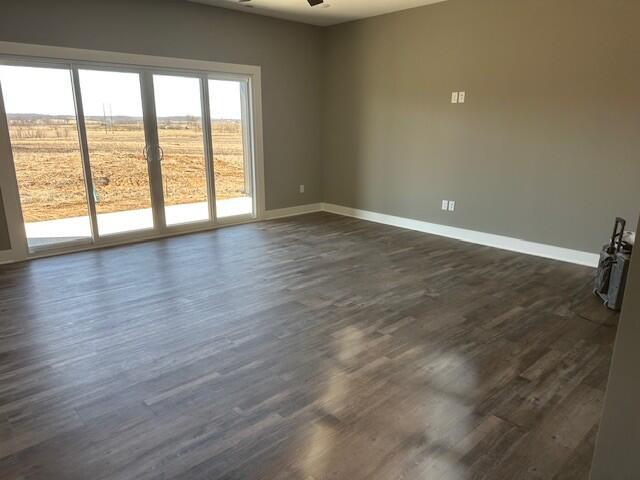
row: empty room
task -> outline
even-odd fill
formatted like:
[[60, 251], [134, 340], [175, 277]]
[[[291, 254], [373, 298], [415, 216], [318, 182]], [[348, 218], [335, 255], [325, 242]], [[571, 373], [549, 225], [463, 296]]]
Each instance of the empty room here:
[[640, 1], [626, 0], [3, 0], [0, 6], [0, 480], [228, 479], [245, 480], [472, 480], [640, 480], [640, 259], [633, 255], [640, 208]]

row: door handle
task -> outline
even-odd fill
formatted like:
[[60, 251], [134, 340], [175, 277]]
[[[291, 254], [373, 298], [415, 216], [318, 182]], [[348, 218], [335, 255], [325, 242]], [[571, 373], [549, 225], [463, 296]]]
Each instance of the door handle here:
[[[152, 162], [152, 158], [149, 155], [149, 150], [153, 147], [149, 145], [145, 145], [143, 149], [143, 155], [144, 159], [148, 162]], [[158, 145], [154, 148], [156, 148], [158, 161], [161, 162], [164, 158], [164, 151], [162, 147]]]

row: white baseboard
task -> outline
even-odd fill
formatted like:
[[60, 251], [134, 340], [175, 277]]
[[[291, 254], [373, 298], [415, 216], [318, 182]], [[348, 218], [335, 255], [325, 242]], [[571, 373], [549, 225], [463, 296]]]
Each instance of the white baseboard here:
[[[538, 243], [515, 238], [454, 227], [401, 217], [363, 210], [327, 203], [314, 203], [287, 208], [264, 211], [264, 220], [270, 220], [295, 216], [322, 211], [402, 228], [455, 239], [476, 244], [532, 255], [596, 268], [599, 260], [598, 254]], [[0, 252], [0, 263], [10, 263], [15, 260], [12, 256], [12, 251]]]
[[271, 210], [266, 210], [264, 213], [264, 219], [269, 220], [294, 216], [306, 214], [316, 212], [322, 211], [322, 203], [312, 203], [314, 204], [309, 204], [286, 208]]
[[472, 243], [566, 262], [592, 267], [597, 267], [599, 259], [598, 254], [538, 243], [510, 237], [432, 223], [401, 217], [325, 203], [321, 205], [323, 210], [332, 213], [422, 232], [460, 240]]

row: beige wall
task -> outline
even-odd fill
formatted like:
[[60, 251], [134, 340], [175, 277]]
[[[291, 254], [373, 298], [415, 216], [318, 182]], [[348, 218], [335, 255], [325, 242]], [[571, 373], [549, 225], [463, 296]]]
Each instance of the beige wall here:
[[[325, 163], [324, 201], [336, 204], [594, 252], [600, 249], [616, 214], [636, 219], [640, 205], [640, 93], [640, 2], [627, 0], [451, 0], [447, 2], [333, 27], [328, 32], [326, 59]], [[467, 104], [454, 106], [450, 103], [451, 91], [467, 91]], [[457, 200], [456, 213], [441, 212], [441, 200]]]
[[[257, 65], [262, 67], [263, 118], [266, 208], [274, 209], [321, 201], [320, 129], [321, 125], [321, 79], [323, 32], [321, 28], [204, 6], [178, 0], [2, 0], [0, 8], [0, 40], [132, 53]], [[0, 249], [9, 247], [3, 235], [4, 225], [0, 223]], [[305, 195], [299, 194], [299, 184], [305, 184]]]
[[604, 411], [597, 442], [591, 476], [592, 480], [636, 480], [640, 474], [640, 313], [640, 254], [636, 253], [631, 265], [629, 281], [625, 295], [625, 301], [619, 324], [605, 401]]

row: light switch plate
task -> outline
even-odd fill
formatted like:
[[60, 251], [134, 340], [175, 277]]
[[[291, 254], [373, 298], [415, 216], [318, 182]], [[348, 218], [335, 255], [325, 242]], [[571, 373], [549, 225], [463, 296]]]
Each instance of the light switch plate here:
[[458, 92], [453, 92], [451, 98], [451, 103], [455, 104], [458, 103]]
[[449, 207], [449, 202], [447, 200], [443, 200], [442, 203], [442, 210], [447, 211]]
[[301, 194], [305, 193], [305, 185], [301, 184], [299, 187], [299, 193]]
[[465, 103], [466, 96], [466, 92], [459, 92], [458, 95], [458, 103]]
[[455, 206], [456, 202], [454, 201], [449, 201], [448, 206], [448, 210], [451, 211], [455, 211]]

